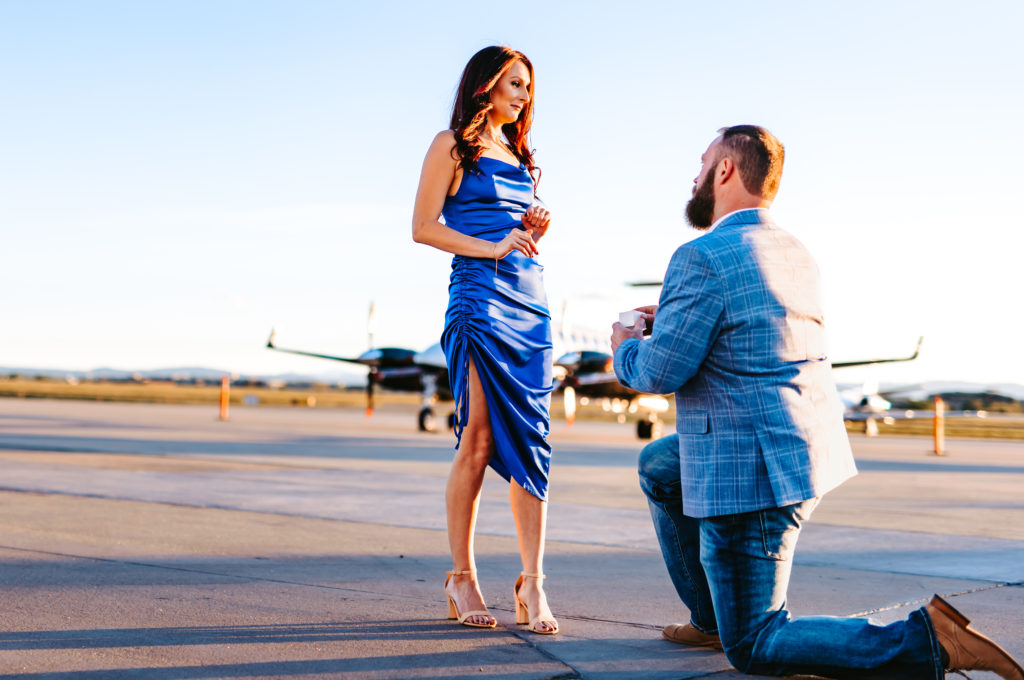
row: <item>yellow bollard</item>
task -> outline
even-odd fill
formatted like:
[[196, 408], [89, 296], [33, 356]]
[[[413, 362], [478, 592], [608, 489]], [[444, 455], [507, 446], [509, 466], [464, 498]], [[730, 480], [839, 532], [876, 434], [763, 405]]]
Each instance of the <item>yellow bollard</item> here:
[[944, 415], [945, 407], [944, 402], [941, 397], [936, 395], [934, 399], [933, 435], [934, 443], [934, 455], [940, 456], [945, 455], [944, 438]]
[[226, 421], [228, 417], [230, 382], [229, 376], [225, 375], [222, 378], [219, 405], [219, 419], [222, 421]]

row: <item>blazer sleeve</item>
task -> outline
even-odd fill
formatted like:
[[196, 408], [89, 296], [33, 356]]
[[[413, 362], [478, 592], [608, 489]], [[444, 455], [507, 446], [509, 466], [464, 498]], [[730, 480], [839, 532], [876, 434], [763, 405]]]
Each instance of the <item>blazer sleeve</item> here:
[[619, 346], [614, 356], [614, 370], [620, 383], [638, 391], [659, 394], [675, 392], [694, 376], [708, 354], [717, 335], [724, 308], [724, 298], [720, 279], [706, 252], [690, 244], [684, 244], [674, 254], [668, 268], [651, 337], [645, 340], [628, 339]]

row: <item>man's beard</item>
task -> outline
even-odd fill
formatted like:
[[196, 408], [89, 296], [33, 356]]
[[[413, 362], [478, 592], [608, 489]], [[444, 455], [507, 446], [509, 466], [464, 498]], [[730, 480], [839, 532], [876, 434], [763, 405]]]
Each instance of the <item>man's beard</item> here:
[[703, 181], [695, 190], [692, 197], [688, 202], [685, 209], [685, 217], [692, 227], [699, 230], [706, 230], [712, 226], [715, 207], [715, 200], [713, 188], [714, 172], [708, 172]]

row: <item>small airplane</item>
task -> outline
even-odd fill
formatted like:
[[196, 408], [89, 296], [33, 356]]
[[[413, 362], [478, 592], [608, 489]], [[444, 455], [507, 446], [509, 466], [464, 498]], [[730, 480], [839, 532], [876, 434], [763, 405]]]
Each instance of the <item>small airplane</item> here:
[[[571, 425], [575, 418], [577, 395], [581, 404], [586, 405], [591, 400], [600, 400], [605, 411], [616, 413], [620, 421], [624, 421], [626, 412], [635, 413], [642, 408], [645, 413], [638, 422], [637, 435], [643, 439], [660, 436], [662, 424], [657, 414], [669, 411], [669, 401], [662, 396], [639, 393], [619, 384], [611, 368], [611, 355], [598, 349], [607, 347], [607, 335], [580, 328], [571, 328], [566, 320], [566, 306], [563, 306], [562, 322], [552, 326], [555, 347], [575, 346], [593, 348], [575, 352], [563, 353], [553, 366], [554, 388], [564, 392], [566, 422]], [[441, 402], [453, 402], [445, 356], [439, 342], [420, 352], [411, 349], [395, 347], [373, 348], [374, 306], [371, 302], [368, 321], [370, 349], [355, 357], [349, 357], [278, 347], [273, 329], [265, 346], [272, 350], [305, 356], [363, 365], [367, 367], [367, 416], [373, 414], [375, 388], [379, 386], [389, 390], [420, 393], [422, 397], [417, 423], [419, 431], [432, 432], [437, 429], [436, 405]], [[452, 411], [447, 418], [448, 429], [454, 428], [456, 415]]]
[[[563, 304], [561, 322], [552, 326], [555, 349], [562, 348], [554, 362], [555, 390], [562, 392], [566, 424], [570, 426], [574, 423], [578, 405], [587, 406], [591, 401], [600, 403], [603, 411], [614, 414], [620, 423], [625, 422], [627, 414], [639, 414], [635, 430], [639, 439], [660, 438], [664, 424], [659, 416], [670, 409], [670, 403], [665, 396], [638, 392], [619, 383], [614, 373], [608, 331], [601, 332], [571, 325], [567, 301]], [[564, 348], [574, 348], [566, 353]]]
[[[844, 419], [851, 421], [864, 421], [866, 434], [871, 437], [878, 434], [877, 420], [880, 418], [887, 422], [900, 418], [913, 417], [912, 412], [896, 413], [892, 411], [892, 402], [885, 398], [879, 391], [877, 379], [863, 383], [863, 387], [840, 390], [839, 394], [845, 408]], [[918, 358], [923, 340], [923, 336], [918, 339], [914, 352], [906, 357], [862, 360], [832, 363], [833, 369], [912, 361]], [[906, 391], [917, 386], [906, 386], [896, 389], [888, 390], [886, 394], [894, 394]]]
[[[417, 415], [418, 427], [421, 431], [431, 432], [437, 428], [434, 406], [440, 401], [453, 401], [448, 378], [447, 364], [439, 343], [432, 346], [421, 352], [405, 348], [392, 347], [372, 348], [355, 357], [346, 357], [278, 347], [275, 343], [275, 333], [273, 329], [267, 341], [267, 348], [282, 352], [367, 366], [366, 413], [369, 417], [374, 411], [374, 394], [376, 386], [396, 391], [417, 392], [422, 395], [421, 407]], [[454, 427], [454, 412], [449, 417], [449, 427]]]
[[[882, 413], [892, 408], [892, 404], [878, 393], [877, 383], [871, 382], [865, 384], [858, 394], [846, 390], [841, 395], [848, 410], [855, 413], [876, 414]], [[910, 356], [899, 358], [887, 358], [832, 363], [833, 369], [912, 361], [918, 358], [923, 340], [923, 336], [918, 339], [914, 352]], [[893, 393], [907, 390], [902, 389], [889, 391]]]
[[626, 413], [643, 412], [637, 423], [637, 437], [642, 440], [661, 437], [663, 426], [659, 414], [667, 412], [671, 406], [664, 396], [639, 392], [620, 384], [613, 370], [613, 358], [611, 354], [599, 351], [585, 350], [564, 354], [556, 360], [555, 366], [562, 369], [562, 376], [559, 380], [563, 393], [567, 425], [572, 424], [575, 418], [577, 399], [584, 407], [592, 400], [600, 400], [605, 411], [616, 413], [620, 422], [624, 422]]

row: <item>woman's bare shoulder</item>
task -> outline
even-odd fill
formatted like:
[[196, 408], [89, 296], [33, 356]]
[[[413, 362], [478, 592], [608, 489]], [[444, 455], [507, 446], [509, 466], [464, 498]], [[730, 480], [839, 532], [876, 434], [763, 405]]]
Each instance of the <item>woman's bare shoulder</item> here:
[[433, 139], [431, 147], [446, 150], [450, 150], [456, 147], [456, 141], [455, 132], [450, 129], [438, 132]]
[[457, 160], [455, 152], [456, 144], [455, 132], [449, 129], [439, 132], [434, 138], [428, 151], [428, 157], [441, 158], [447, 159], [453, 163]]

